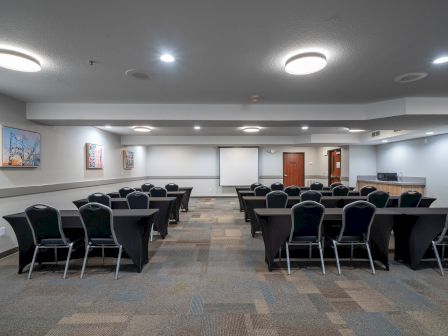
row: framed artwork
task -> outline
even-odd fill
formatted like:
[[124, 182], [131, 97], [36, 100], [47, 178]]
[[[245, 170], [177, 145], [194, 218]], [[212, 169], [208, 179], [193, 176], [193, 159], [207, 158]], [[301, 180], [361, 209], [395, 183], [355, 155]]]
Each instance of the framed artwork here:
[[36, 167], [40, 166], [41, 148], [41, 137], [40, 133], [0, 125], [1, 129], [0, 144], [2, 154], [0, 167]]
[[103, 169], [104, 159], [104, 150], [102, 145], [87, 143], [86, 146], [86, 168], [89, 169]]
[[129, 170], [134, 168], [134, 152], [129, 150], [123, 150], [123, 168]]

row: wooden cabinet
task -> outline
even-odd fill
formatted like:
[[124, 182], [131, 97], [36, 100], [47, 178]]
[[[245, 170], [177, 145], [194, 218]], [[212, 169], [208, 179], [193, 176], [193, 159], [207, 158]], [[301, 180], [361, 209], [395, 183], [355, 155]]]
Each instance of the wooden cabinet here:
[[372, 186], [380, 190], [387, 192], [392, 196], [400, 196], [404, 192], [412, 190], [420, 192], [423, 195], [425, 195], [425, 186], [420, 184], [416, 185], [403, 184], [387, 183], [378, 182], [358, 181], [357, 186], [358, 190], [365, 186]]

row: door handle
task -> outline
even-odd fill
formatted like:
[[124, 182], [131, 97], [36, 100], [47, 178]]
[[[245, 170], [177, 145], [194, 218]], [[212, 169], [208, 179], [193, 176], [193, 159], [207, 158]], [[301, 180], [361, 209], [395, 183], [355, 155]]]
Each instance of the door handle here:
[[287, 177], [289, 175], [285, 174], [284, 173], [284, 177]]

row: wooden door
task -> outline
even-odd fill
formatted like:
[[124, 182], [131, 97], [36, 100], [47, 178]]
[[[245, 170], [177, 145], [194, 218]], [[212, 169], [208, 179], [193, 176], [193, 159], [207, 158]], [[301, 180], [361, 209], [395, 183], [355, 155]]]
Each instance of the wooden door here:
[[293, 185], [300, 186], [305, 186], [304, 169], [304, 153], [283, 153], [283, 183], [285, 187]]
[[329, 185], [335, 182], [340, 182], [341, 180], [341, 149], [336, 149], [334, 150], [329, 150], [328, 153], [328, 183]]

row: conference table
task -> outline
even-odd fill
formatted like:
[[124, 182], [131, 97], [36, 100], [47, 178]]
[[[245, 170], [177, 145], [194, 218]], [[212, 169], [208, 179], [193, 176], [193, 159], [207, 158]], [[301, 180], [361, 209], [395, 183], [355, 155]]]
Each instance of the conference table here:
[[[172, 209], [175, 203], [176, 197], [150, 197], [149, 200], [150, 200], [149, 207], [151, 209], [158, 209], [159, 211], [155, 218], [154, 223], [155, 228], [163, 239], [167, 236], [168, 232], [168, 228], [170, 215], [172, 213]], [[128, 209], [127, 198], [111, 198], [111, 209]], [[88, 203], [88, 199], [82, 199], [73, 201], [74, 204], [78, 209], [82, 206]]]
[[[174, 197], [176, 198], [173, 208], [172, 206], [171, 218], [174, 222], [176, 225], [179, 221], [180, 219], [180, 210], [183, 198], [187, 191], [183, 190], [178, 190], [180, 191], [168, 191], [167, 193], [167, 197]], [[120, 196], [118, 192], [111, 192], [107, 194], [113, 199], [116, 198], [120, 198]], [[140, 188], [136, 188], [136, 190], [138, 189], [142, 190]]]
[[[142, 271], [144, 265], [148, 263], [148, 252], [151, 227], [159, 210], [155, 209], [134, 210], [124, 209], [116, 209], [112, 211], [115, 231], [117, 239], [123, 246], [123, 258], [129, 257], [137, 268], [138, 272]], [[25, 266], [31, 263], [35, 247], [31, 230], [26, 219], [25, 213], [23, 212], [2, 217], [12, 226], [17, 238], [19, 251], [19, 262], [18, 273], [21, 274]], [[78, 210], [60, 210], [63, 230], [67, 237], [73, 240], [86, 237], [85, 235]], [[53, 249], [39, 251], [37, 258], [37, 262], [54, 261], [55, 258]], [[78, 248], [72, 254], [72, 258], [84, 258], [85, 248]], [[67, 256], [65, 249], [61, 249], [57, 255], [59, 260], [65, 260]], [[116, 252], [111, 249], [105, 249], [106, 256], [116, 256]], [[101, 252], [100, 249], [93, 249], [92, 255]]]
[[[431, 245], [432, 240], [440, 234], [447, 220], [448, 208], [419, 208], [378, 208], [371, 229], [370, 241], [373, 259], [381, 262], [389, 271], [389, 243], [392, 230], [394, 231], [395, 245], [395, 260], [409, 264], [411, 268], [415, 270], [419, 267], [421, 260]], [[291, 208], [256, 208], [254, 212], [261, 226], [265, 248], [265, 258], [269, 271], [273, 270], [274, 260], [280, 249], [289, 237], [291, 229]], [[329, 234], [334, 234], [338, 232], [342, 222], [343, 208], [325, 208], [323, 231]], [[325, 256], [334, 257], [332, 248], [326, 248]]]
[[[189, 210], [189, 203], [193, 187], [179, 187], [178, 191], [185, 191], [181, 203], [181, 208], [184, 212], [188, 212]], [[141, 188], [139, 187], [133, 189], [136, 189], [134, 190], [141, 191]]]

